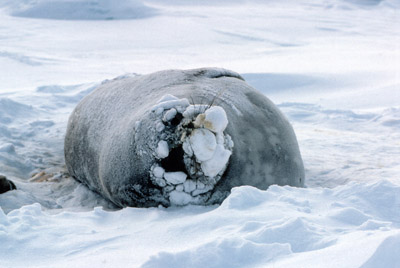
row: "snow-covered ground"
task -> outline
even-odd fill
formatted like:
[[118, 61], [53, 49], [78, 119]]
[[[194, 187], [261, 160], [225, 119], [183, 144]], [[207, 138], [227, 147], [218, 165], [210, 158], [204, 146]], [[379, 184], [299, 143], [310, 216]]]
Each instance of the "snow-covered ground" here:
[[[123, 1], [79, 0], [2, 0], [0, 4], [0, 173], [15, 181], [18, 190], [0, 195], [0, 267], [209, 267], [400, 267], [400, 119], [400, 2], [396, 0], [303, 0], [299, 1], [223, 0], [214, 1], [174, 0]], [[116, 210], [113, 205], [66, 176], [63, 155], [63, 139], [69, 114], [82, 97], [92, 91], [97, 84], [120, 75], [142, 74], [169, 68], [184, 69], [205, 66], [223, 67], [241, 73], [246, 80], [276, 103], [293, 125], [298, 139], [306, 170], [306, 189], [272, 186], [266, 192], [247, 186], [235, 188], [222, 205], [210, 207], [195, 206], [145, 209], [131, 208]], [[44, 170], [49, 176], [44, 182], [30, 182], [31, 175]]]

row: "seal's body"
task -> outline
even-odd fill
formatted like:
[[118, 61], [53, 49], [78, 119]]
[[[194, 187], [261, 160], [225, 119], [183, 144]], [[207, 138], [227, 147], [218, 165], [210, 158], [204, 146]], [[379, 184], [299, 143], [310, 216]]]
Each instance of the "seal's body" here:
[[117, 79], [104, 83], [81, 101], [70, 116], [65, 141], [65, 157], [67, 168], [73, 177], [121, 207], [128, 206], [148, 207], [160, 205], [208, 204], [221, 203], [233, 186], [250, 185], [265, 190], [271, 184], [298, 186], [304, 186], [304, 169], [295, 134], [290, 124], [274, 104], [264, 96], [251, 87], [236, 73], [224, 69], [204, 68], [191, 70], [169, 70], [141, 76]]

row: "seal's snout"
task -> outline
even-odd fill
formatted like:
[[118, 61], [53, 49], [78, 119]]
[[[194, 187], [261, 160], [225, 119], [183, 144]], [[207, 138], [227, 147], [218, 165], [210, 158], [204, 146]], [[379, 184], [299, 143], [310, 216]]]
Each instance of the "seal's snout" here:
[[230, 136], [224, 132], [228, 124], [228, 120], [225, 110], [219, 106], [210, 107], [206, 105], [192, 104], [185, 98], [180, 99], [169, 94], [163, 96], [153, 108], [151, 116], [154, 128], [158, 130], [156, 141], [153, 149], [154, 155], [157, 160], [153, 165], [150, 172], [150, 178], [154, 185], [161, 188], [164, 196], [173, 205], [199, 204], [205, 204], [216, 184], [221, 178], [228, 164], [234, 145]]

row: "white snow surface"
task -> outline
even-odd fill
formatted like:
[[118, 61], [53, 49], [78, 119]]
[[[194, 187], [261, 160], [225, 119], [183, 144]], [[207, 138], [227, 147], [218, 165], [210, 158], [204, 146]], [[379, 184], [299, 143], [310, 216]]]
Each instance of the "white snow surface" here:
[[[224, 0], [205, 1], [179, 0], [120, 1], [120, 5], [105, 1], [6, 0], [0, 2], [0, 173], [14, 181], [18, 189], [0, 195], [0, 267], [295, 267], [400, 267], [400, 46], [399, 0], [302, 0], [298, 1]], [[184, 69], [205, 66], [217, 66], [237, 71], [251, 84], [275, 102], [293, 125], [298, 139], [306, 170], [306, 188], [272, 186], [267, 191], [245, 186], [235, 188], [221, 206], [204, 207], [200, 206], [117, 209], [111, 204], [64, 174], [63, 142], [68, 116], [79, 100], [105, 79], [111, 79], [119, 75], [130, 76], [166, 69]], [[206, 186], [186, 180], [182, 187], [173, 191], [170, 196], [179, 204], [190, 202], [186, 193]], [[178, 105], [173, 98], [166, 98], [157, 106], [162, 112]], [[30, 175], [43, 170], [49, 175], [42, 182], [29, 182]], [[178, 104], [186, 108], [190, 103], [186, 101]], [[133, 14], [129, 19], [121, 14]]]

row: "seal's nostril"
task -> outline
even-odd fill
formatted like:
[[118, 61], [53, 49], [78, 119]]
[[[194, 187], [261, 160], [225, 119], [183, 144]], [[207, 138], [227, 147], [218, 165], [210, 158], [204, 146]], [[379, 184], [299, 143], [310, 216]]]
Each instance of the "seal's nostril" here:
[[161, 160], [161, 165], [167, 172], [184, 171], [186, 170], [185, 165], [183, 161], [184, 156], [184, 152], [181, 145], [177, 147], [172, 149], [170, 152], [168, 157]]
[[170, 121], [171, 125], [175, 126], [179, 125], [181, 121], [183, 118], [182, 114], [181, 113], [177, 113], [177, 115]]

